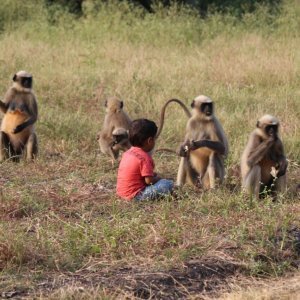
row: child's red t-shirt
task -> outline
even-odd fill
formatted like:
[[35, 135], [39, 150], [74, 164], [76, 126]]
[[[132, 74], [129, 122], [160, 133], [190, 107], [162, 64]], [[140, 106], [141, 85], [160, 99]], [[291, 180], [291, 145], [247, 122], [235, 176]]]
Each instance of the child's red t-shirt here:
[[147, 186], [143, 177], [154, 176], [154, 162], [151, 156], [145, 151], [138, 147], [131, 147], [130, 149], [123, 153], [120, 163], [118, 171], [117, 180], [117, 195], [127, 200], [131, 200], [141, 191]]

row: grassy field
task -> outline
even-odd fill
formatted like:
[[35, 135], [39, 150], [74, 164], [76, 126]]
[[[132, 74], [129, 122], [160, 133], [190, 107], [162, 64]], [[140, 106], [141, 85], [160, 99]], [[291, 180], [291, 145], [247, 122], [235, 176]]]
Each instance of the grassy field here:
[[[300, 1], [284, 1], [280, 13], [270, 16], [264, 7], [239, 19], [229, 15], [213, 14], [202, 20], [194, 12], [174, 6], [167, 10], [160, 10], [155, 14], [144, 15], [139, 9], [132, 10], [126, 3], [103, 5], [96, 15], [92, 0], [86, 2], [84, 15], [80, 20], [59, 10], [50, 14], [35, 0], [21, 2], [4, 0], [0, 10], [0, 99], [10, 85], [13, 74], [23, 68], [34, 75], [34, 86], [39, 102], [39, 119], [37, 123], [40, 151], [38, 159], [33, 163], [3, 162], [0, 168], [0, 298], [17, 297], [63, 299], [175, 298], [225, 297], [229, 299], [273, 299], [274, 292], [270, 291], [280, 281], [287, 299], [294, 299], [300, 289], [295, 276], [299, 273], [300, 247], [300, 211], [299, 196], [294, 192], [300, 176]], [[163, 201], [143, 204], [125, 203], [115, 197], [116, 169], [111, 168], [110, 159], [100, 154], [96, 138], [97, 132], [101, 129], [104, 113], [103, 103], [106, 96], [117, 95], [123, 98], [126, 110], [132, 118], [145, 117], [158, 121], [160, 109], [166, 100], [173, 97], [181, 98], [188, 104], [199, 94], [209, 95], [215, 102], [217, 115], [222, 123], [230, 144], [230, 154], [226, 164], [227, 175], [225, 185], [219, 189], [204, 193], [186, 186], [176, 199], [171, 197]], [[277, 116], [281, 123], [281, 134], [289, 161], [288, 176], [288, 191], [275, 202], [268, 198], [251, 202], [240, 192], [240, 180], [236, 171], [245, 143], [258, 118], [267, 113]], [[174, 105], [168, 111], [165, 127], [157, 146], [176, 149], [182, 140], [187, 119], [182, 110]], [[175, 155], [159, 153], [154, 156], [157, 171], [168, 177], [175, 178], [179, 160]], [[253, 289], [242, 290], [248, 285], [252, 285]]]

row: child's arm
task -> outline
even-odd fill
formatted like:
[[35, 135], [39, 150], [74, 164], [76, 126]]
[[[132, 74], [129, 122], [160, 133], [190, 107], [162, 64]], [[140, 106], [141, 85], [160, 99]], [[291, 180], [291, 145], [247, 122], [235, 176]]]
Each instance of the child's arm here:
[[149, 185], [154, 184], [160, 180], [162, 178], [160, 177], [156, 175], [157, 176], [148, 176], [144, 177], [145, 181], [146, 184]]

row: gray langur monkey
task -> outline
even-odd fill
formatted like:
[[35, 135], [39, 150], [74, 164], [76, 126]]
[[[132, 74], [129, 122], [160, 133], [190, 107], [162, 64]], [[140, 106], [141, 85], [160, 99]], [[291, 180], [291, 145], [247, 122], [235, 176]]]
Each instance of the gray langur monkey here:
[[177, 185], [181, 186], [187, 182], [188, 183], [208, 189], [216, 188], [216, 178], [222, 184], [225, 175], [224, 160], [227, 157], [229, 149], [228, 145], [228, 141], [221, 125], [214, 113], [214, 103], [208, 96], [200, 95], [193, 100], [191, 104], [192, 110], [192, 114], [186, 126], [186, 133], [184, 142], [180, 148], [179, 153], [181, 157], [177, 177]]
[[130, 125], [132, 121], [127, 114], [123, 109], [123, 102], [117, 97], [110, 97], [105, 101], [106, 113], [102, 129], [98, 135], [98, 140], [101, 152], [107, 154], [111, 157], [113, 162], [118, 158], [120, 149], [124, 151], [130, 148], [130, 143], [128, 137], [128, 132]]
[[20, 71], [13, 76], [13, 85], [9, 88], [4, 97], [3, 101], [0, 101], [0, 109], [4, 114], [1, 124], [0, 139], [0, 161], [10, 158], [15, 161], [18, 161], [21, 155], [25, 152], [26, 159], [30, 160], [35, 158], [38, 152], [38, 143], [34, 125], [38, 117], [38, 109], [36, 97], [32, 89], [32, 75], [24, 71]]
[[265, 115], [257, 121], [256, 129], [251, 134], [245, 149], [242, 155], [241, 162], [242, 186], [245, 191], [251, 195], [254, 195], [258, 199], [261, 193], [271, 191], [274, 196], [276, 196], [276, 192], [282, 192], [286, 187], [286, 172], [288, 164], [284, 152], [284, 148], [281, 140], [278, 134], [279, 122], [276, 117], [269, 115]]

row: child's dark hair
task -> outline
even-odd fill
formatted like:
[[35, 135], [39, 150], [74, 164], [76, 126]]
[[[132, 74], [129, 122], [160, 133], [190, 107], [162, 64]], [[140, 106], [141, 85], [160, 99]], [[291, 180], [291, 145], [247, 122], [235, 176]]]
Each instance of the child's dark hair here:
[[130, 127], [129, 130], [129, 140], [132, 146], [142, 147], [145, 141], [150, 137], [155, 137], [158, 129], [156, 125], [153, 121], [146, 119], [137, 119], [132, 122]]

